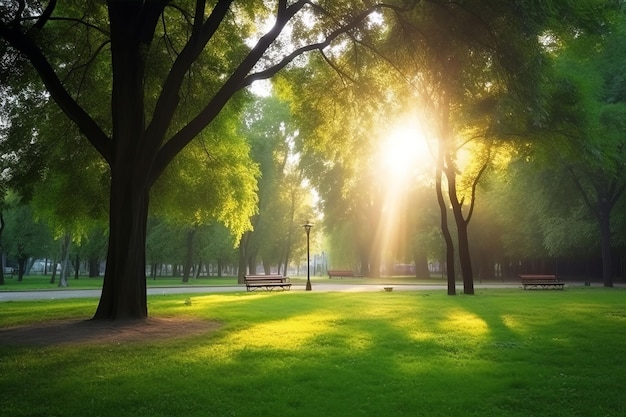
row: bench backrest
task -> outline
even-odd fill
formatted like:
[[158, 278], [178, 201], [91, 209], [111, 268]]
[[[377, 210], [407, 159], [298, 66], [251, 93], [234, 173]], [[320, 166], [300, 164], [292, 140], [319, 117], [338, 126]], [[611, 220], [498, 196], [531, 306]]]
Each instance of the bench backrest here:
[[251, 282], [282, 282], [286, 280], [286, 277], [285, 277], [281, 275], [245, 275], [244, 277], [246, 281]]
[[542, 281], [556, 281], [556, 276], [554, 275], [537, 275], [535, 274], [531, 275], [519, 274], [520, 278], [525, 281], [539, 280]]

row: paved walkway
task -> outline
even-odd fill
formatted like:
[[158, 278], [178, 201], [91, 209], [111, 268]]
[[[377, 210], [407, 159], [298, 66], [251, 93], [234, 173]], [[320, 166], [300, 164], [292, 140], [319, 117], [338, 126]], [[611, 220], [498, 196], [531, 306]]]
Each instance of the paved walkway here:
[[[57, 290], [25, 291], [0, 291], [0, 302], [7, 301], [34, 300], [47, 300], [77, 298], [93, 298], [100, 297], [102, 290], [84, 290], [61, 289]], [[386, 286], [393, 287], [393, 291], [440, 290], [446, 290], [447, 286], [443, 284], [437, 285], [427, 284], [421, 285], [393, 284], [389, 285], [377, 284], [348, 284], [334, 283], [330, 284], [314, 283], [311, 290], [319, 292], [368, 292], [383, 291]], [[206, 293], [245, 292], [245, 286], [195, 286], [191, 287], [171, 287], [147, 288], [148, 295], [171, 294]], [[486, 288], [520, 288], [520, 283], [495, 283], [493, 284], [475, 284], [475, 289]], [[305, 291], [305, 285], [292, 285], [292, 291]], [[462, 286], [457, 286], [457, 292], [462, 293]]]

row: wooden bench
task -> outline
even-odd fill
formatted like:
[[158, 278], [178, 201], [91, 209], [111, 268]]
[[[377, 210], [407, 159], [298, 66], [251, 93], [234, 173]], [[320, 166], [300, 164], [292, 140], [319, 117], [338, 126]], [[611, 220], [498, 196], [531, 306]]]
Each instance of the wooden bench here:
[[292, 285], [289, 278], [281, 275], [245, 275], [244, 278], [247, 290], [248, 291], [254, 291], [258, 289], [264, 289], [267, 291], [273, 291], [274, 289], [289, 290]]
[[12, 279], [15, 273], [15, 269], [12, 267], [5, 267], [4, 270], [4, 276], [10, 276]]
[[343, 278], [346, 277], [362, 277], [362, 275], [356, 274], [353, 271], [349, 270], [329, 270], [327, 271], [328, 273], [329, 279], [335, 277]]
[[562, 289], [564, 288], [564, 283], [557, 280], [555, 275], [543, 275], [521, 274], [519, 275], [524, 289], [536, 289], [540, 288], [545, 289], [545, 288]]

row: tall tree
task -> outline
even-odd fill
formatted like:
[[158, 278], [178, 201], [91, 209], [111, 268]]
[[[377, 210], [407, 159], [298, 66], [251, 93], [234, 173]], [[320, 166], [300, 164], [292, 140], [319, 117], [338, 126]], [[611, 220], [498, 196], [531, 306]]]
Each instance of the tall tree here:
[[5, 213], [6, 228], [4, 232], [5, 245], [8, 256], [17, 261], [18, 267], [18, 281], [21, 281], [27, 270], [29, 258], [37, 257], [42, 257], [47, 255], [51, 250], [52, 237], [49, 228], [42, 222], [37, 220], [32, 209], [29, 205], [21, 203], [21, 197], [13, 193], [9, 193], [8, 199], [9, 201], [8, 207]]
[[[244, 117], [245, 121], [242, 134], [247, 137], [252, 149], [252, 157], [259, 167], [261, 173], [258, 190], [258, 212], [252, 219], [255, 228], [246, 234], [240, 242], [243, 246], [242, 255], [246, 257], [245, 263], [252, 274], [260, 257], [266, 273], [273, 267], [278, 267], [279, 272], [285, 274], [293, 242], [294, 226], [298, 228], [305, 217], [302, 213], [302, 207], [305, 203], [304, 197], [306, 190], [302, 183], [302, 175], [295, 163], [294, 143], [298, 130], [291, 115], [288, 103], [280, 100], [274, 96], [258, 97], [250, 103]], [[296, 217], [301, 218], [298, 224]], [[240, 277], [245, 271], [240, 271]]]
[[[233, 96], [256, 80], [271, 77], [304, 52], [326, 48], [342, 34], [355, 28], [376, 6], [363, 10], [344, 3], [328, 2], [329, 10], [305, 0], [290, 3], [284, 0], [274, 3], [219, 0], [214, 3], [199, 0], [192, 4], [179, 4], [165, 0], [143, 1], [109, 1], [105, 3], [59, 2], [51, 0], [45, 3], [20, 1], [0, 5], [0, 31], [3, 71], [8, 71], [7, 63], [20, 63], [23, 59], [36, 70], [50, 96], [102, 157], [110, 169], [109, 238], [106, 270], [101, 299], [93, 319], [143, 318], [147, 316], [145, 265], [146, 228], [150, 189], [176, 155], [213, 121]], [[102, 97], [100, 101], [82, 99], [81, 90], [71, 90], [64, 81], [72, 76], [110, 86], [110, 97]], [[181, 99], [187, 82], [197, 77], [205, 80], [204, 88], [193, 92], [203, 97], [204, 105], [196, 112]], [[268, 21], [272, 15], [275, 24], [264, 34], [252, 22]], [[294, 26], [297, 37], [280, 36], [287, 26], [299, 20], [302, 24]], [[111, 110], [102, 120], [96, 116], [104, 101], [108, 102]], [[79, 51], [72, 61], [58, 59], [67, 50]], [[107, 61], [106, 72], [93, 73], [94, 63]]]
[[[392, 28], [382, 47], [377, 48], [404, 78], [419, 106], [423, 108], [438, 140], [436, 177], [437, 195], [441, 210], [442, 228], [447, 248], [448, 279], [449, 293], [453, 293], [455, 249], [447, 219], [450, 205], [457, 236], [458, 253], [465, 294], [474, 294], [474, 278], [469, 245], [468, 227], [473, 211], [476, 186], [489, 161], [483, 158], [469, 183], [461, 177], [459, 153], [470, 141], [480, 140], [486, 143], [485, 149], [489, 149], [489, 143], [510, 134], [511, 117], [540, 120], [543, 114], [540, 89], [545, 62], [544, 49], [540, 40], [554, 28], [560, 29], [568, 25], [593, 20], [594, 1], [574, 5], [569, 2], [526, 2], [474, 1], [464, 2], [430, 1], [417, 4], [410, 14], [403, 15]], [[567, 16], [559, 21], [554, 17], [563, 15]], [[466, 185], [467, 193], [461, 188]]]

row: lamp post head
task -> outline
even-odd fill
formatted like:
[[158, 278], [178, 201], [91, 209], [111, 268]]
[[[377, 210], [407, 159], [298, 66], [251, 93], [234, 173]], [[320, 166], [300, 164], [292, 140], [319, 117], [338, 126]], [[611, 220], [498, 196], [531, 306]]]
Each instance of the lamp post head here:
[[307, 235], [309, 235], [310, 231], [313, 226], [313, 224], [308, 221], [306, 223], [301, 226], [303, 226], [305, 230]]

